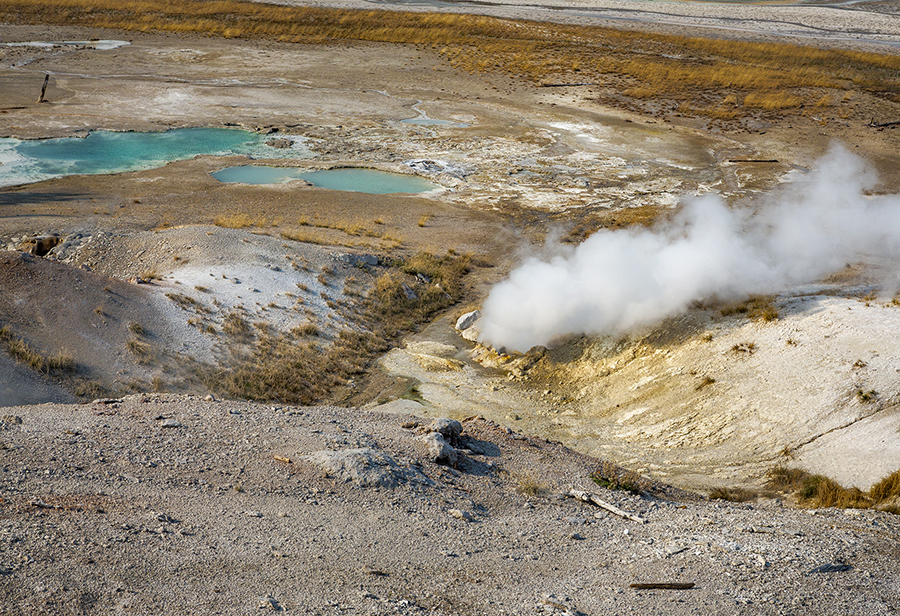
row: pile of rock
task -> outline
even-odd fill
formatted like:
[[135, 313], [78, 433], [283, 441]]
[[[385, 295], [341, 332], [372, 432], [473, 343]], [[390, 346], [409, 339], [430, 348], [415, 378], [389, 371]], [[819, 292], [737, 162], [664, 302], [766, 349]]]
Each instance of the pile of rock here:
[[458, 421], [446, 418], [437, 418], [429, 426], [421, 428], [419, 439], [426, 444], [426, 450], [431, 460], [436, 463], [456, 467], [459, 459], [459, 455], [456, 449], [462, 429], [462, 424]]
[[480, 331], [475, 325], [481, 317], [480, 310], [475, 310], [462, 315], [457, 321], [455, 327], [456, 329], [464, 339], [474, 342], [477, 342], [480, 335]]

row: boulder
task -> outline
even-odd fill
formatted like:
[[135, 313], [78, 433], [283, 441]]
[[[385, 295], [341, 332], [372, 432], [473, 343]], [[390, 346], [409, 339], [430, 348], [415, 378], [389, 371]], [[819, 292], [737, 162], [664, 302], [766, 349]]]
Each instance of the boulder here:
[[442, 435], [449, 443], [455, 443], [462, 432], [462, 425], [459, 421], [446, 418], [438, 418], [433, 420], [428, 428], [430, 432], [436, 432]]
[[477, 320], [482, 316], [479, 310], [475, 310], [462, 315], [457, 321], [455, 327], [459, 331], [464, 331], [472, 327]]
[[430, 432], [418, 438], [425, 443], [429, 457], [433, 462], [450, 466], [455, 467], [458, 461], [458, 453], [445, 439], [439, 432]]
[[371, 448], [317, 451], [301, 458], [318, 466], [329, 475], [337, 477], [347, 482], [352, 482], [361, 487], [373, 487], [394, 488], [402, 483], [434, 484], [422, 472], [414, 468], [401, 466], [393, 458], [381, 451]]
[[36, 256], [42, 257], [48, 254], [61, 240], [59, 236], [54, 234], [47, 234], [30, 238], [24, 241], [20, 246], [20, 250], [28, 252]]

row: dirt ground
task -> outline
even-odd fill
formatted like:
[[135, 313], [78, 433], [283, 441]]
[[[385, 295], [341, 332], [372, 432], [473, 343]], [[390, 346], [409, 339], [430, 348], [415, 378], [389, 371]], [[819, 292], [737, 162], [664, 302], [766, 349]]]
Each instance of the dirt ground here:
[[[472, 75], [453, 70], [434, 49], [359, 43], [317, 46], [54, 27], [3, 25], [3, 42], [111, 39], [130, 43], [105, 50], [90, 45], [0, 48], [0, 136], [24, 139], [80, 135], [90, 130], [157, 130], [196, 126], [241, 127], [263, 133], [303, 137], [314, 158], [269, 163], [315, 169], [354, 165], [425, 176], [443, 189], [426, 195], [369, 195], [295, 186], [253, 186], [219, 183], [209, 173], [249, 161], [245, 158], [202, 156], [151, 170], [102, 176], [77, 176], [0, 189], [0, 244], [16, 250], [30, 236], [55, 232], [68, 246], [47, 260], [9, 256], [0, 263], [4, 284], [2, 323], [44, 354], [69, 353], [79, 365], [78, 380], [6, 371], [26, 400], [62, 400], [74, 391], [87, 396], [86, 382], [97, 382], [111, 395], [152, 390], [208, 392], [191, 374], [196, 366], [227, 362], [229, 342], [213, 333], [233, 309], [282, 331], [313, 321], [334, 333], [348, 317], [345, 292], [348, 277], [369, 289], [379, 270], [362, 274], [345, 260], [371, 254], [381, 263], [420, 252], [471, 254], [479, 264], [468, 277], [470, 292], [453, 312], [383, 360], [344, 394], [358, 404], [413, 403], [419, 415], [464, 417], [476, 412], [536, 435], [551, 436], [581, 451], [612, 458], [694, 489], [758, 480], [785, 449], [810, 470], [873, 481], [900, 462], [893, 435], [877, 466], [867, 465], [869, 431], [841, 440], [833, 432], [837, 425], [862, 430], [873, 406], [857, 408], [851, 396], [860, 374], [847, 371], [831, 385], [834, 395], [804, 409], [810, 429], [796, 434], [780, 419], [751, 438], [724, 439], [715, 427], [746, 411], [739, 398], [765, 399], [815, 370], [823, 380], [861, 351], [849, 338], [821, 363], [813, 345], [803, 346], [804, 358], [758, 354], [750, 366], [720, 360], [728, 345], [750, 335], [778, 339], [819, 326], [814, 311], [797, 311], [770, 329], [702, 313], [666, 359], [638, 339], [617, 357], [567, 348], [524, 380], [453, 333], [452, 318], [477, 305], [488, 289], [551, 234], [578, 236], [598, 226], [627, 226], [673, 209], [682, 197], [715, 191], [731, 199], [758, 194], [807, 169], [835, 141], [846, 144], [880, 171], [882, 192], [900, 189], [896, 129], [868, 127], [869, 119], [890, 120], [897, 111], [885, 100], [861, 96], [848, 117], [783, 116], [759, 125], [712, 129], [695, 119], [657, 116], [600, 105], [601, 91], [575, 88], [543, 88], [488, 73]], [[897, 387], [890, 369], [894, 337], [884, 334], [883, 370], [871, 367], [864, 377], [880, 387], [879, 418], [894, 425]], [[697, 366], [718, 370], [733, 386], [694, 390]], [[895, 331], [871, 307], [863, 320], [867, 337]], [[794, 398], [775, 396], [780, 401], [764, 413], [793, 415]], [[885, 15], [867, 26], [869, 34], [893, 37]], [[422, 115], [454, 125], [423, 126], [401, 122]], [[723, 328], [720, 346], [696, 344], [700, 337]], [[614, 383], [599, 380], [610, 362], [623, 367]], [[44, 75], [50, 73], [47, 103], [35, 103]], [[142, 326], [149, 349], [135, 345], [134, 324]], [[770, 376], [771, 390], [755, 386], [762, 371]], [[674, 395], [686, 414], [668, 414]], [[696, 409], [720, 409], [695, 423]], [[151, 285], [127, 283], [152, 272]], [[671, 439], [673, 421], [688, 436]], [[299, 286], [306, 288], [303, 306], [296, 303]], [[763, 164], [729, 162], [736, 160], [777, 160]], [[319, 282], [324, 269], [334, 274], [328, 283]], [[695, 27], [687, 22], [654, 27]]]
[[[325, 407], [266, 406], [182, 396], [139, 395], [91, 404], [16, 407], [0, 423], [2, 499], [0, 503], [0, 588], [3, 614], [215, 613], [380, 614], [890, 614], [898, 609], [898, 517], [878, 511], [795, 510], [773, 499], [751, 505], [700, 500], [690, 494], [646, 481], [643, 494], [603, 489], [588, 478], [598, 462], [540, 438], [529, 438], [477, 417], [464, 422], [456, 468], [433, 463], [419, 434], [430, 425], [426, 419]], [[636, 521], [564, 495], [573, 487], [591, 493]], [[641, 590], [631, 584], [686, 584], [687, 590]], [[322, 467], [322, 451], [345, 462]]]

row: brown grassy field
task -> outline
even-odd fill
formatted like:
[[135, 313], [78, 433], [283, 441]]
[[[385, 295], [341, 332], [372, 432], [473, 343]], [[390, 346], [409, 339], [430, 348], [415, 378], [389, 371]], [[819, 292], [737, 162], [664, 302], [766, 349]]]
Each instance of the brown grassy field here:
[[5, 0], [0, 6], [0, 21], [21, 24], [64, 24], [129, 30], [204, 34], [229, 38], [260, 38], [304, 44], [328, 44], [338, 41], [365, 41], [427, 46], [441, 54], [452, 66], [464, 71], [502, 73], [537, 84], [587, 82], [614, 87], [617, 94], [604, 101], [632, 105], [636, 102], [661, 101], [674, 112], [726, 121], [768, 112], [848, 106], [853, 91], [862, 91], [900, 103], [900, 55], [821, 49], [805, 46], [668, 35], [594, 27], [540, 23], [455, 14], [292, 7], [226, 0], [207, 2], [161, 0]]

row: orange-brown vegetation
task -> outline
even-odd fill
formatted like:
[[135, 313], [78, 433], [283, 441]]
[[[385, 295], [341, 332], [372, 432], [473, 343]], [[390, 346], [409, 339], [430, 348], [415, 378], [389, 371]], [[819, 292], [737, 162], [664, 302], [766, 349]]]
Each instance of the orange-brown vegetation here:
[[597, 27], [529, 22], [458, 14], [295, 7], [228, 0], [201, 2], [166, 0], [9, 0], [0, 7], [0, 20], [9, 23], [42, 23], [114, 28], [127, 30], [193, 33], [230, 38], [261, 38], [308, 44], [324, 44], [349, 40], [430, 46], [462, 71], [504, 73], [536, 84], [572, 81], [611, 85], [627, 99], [664, 101], [673, 112], [729, 120], [755, 113], [781, 111], [805, 106], [848, 105], [848, 91], [862, 90], [899, 103], [900, 56], [786, 44], [692, 37]]

